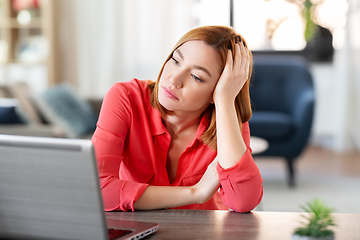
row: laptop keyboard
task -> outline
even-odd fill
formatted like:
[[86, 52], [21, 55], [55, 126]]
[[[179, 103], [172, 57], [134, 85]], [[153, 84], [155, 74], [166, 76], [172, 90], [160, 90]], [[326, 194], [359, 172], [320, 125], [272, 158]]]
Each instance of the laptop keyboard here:
[[108, 228], [109, 238], [111, 240], [113, 240], [130, 233], [132, 232], [131, 230], [119, 229], [114, 229], [110, 228], [109, 230]]

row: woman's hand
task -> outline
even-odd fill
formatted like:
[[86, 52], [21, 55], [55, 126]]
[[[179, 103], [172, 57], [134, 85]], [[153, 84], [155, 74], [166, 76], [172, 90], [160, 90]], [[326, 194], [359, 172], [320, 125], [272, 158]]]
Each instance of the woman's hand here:
[[215, 88], [213, 96], [215, 104], [225, 101], [226, 104], [230, 103], [234, 103], [236, 97], [242, 88], [248, 78], [249, 72], [249, 62], [250, 60], [248, 51], [242, 42], [238, 42], [238, 44], [235, 44], [235, 50], [234, 59], [232, 58], [232, 54], [231, 50], [228, 50], [227, 59], [225, 67]]
[[196, 198], [197, 203], [201, 204], [206, 202], [211, 199], [216, 192], [220, 186], [220, 183], [218, 173], [216, 169], [217, 162], [218, 162], [216, 157], [213, 162], [209, 165], [206, 171], [203, 176], [198, 183], [191, 187], [194, 191]]
[[247, 148], [243, 139], [241, 130], [239, 123], [238, 114], [235, 107], [235, 99], [243, 87], [247, 80], [249, 75], [250, 58], [248, 50], [241, 41], [237, 44], [235, 44], [234, 53], [234, 59], [232, 56], [232, 52], [228, 50], [227, 60], [226, 64], [217, 84], [214, 91], [214, 99], [216, 114], [217, 146], [217, 152], [219, 159], [219, 163], [223, 169], [229, 168], [237, 164], [239, 160], [245, 153]]

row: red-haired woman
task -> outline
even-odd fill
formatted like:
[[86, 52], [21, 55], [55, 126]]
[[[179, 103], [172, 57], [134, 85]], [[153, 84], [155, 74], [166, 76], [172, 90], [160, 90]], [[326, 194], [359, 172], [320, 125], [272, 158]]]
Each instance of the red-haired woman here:
[[249, 145], [250, 137], [248, 122], [252, 115], [249, 94], [249, 83], [252, 67], [252, 56], [244, 39], [231, 28], [222, 26], [207, 26], [191, 30], [180, 39], [163, 65], [156, 82], [133, 79], [127, 82], [117, 83], [109, 90], [104, 99], [96, 130], [92, 139], [96, 154], [105, 211], [119, 210], [128, 211], [151, 209], [173, 208], [217, 210], [231, 209], [238, 212], [248, 212], [255, 208], [260, 202], [263, 194], [262, 177], [252, 157]]

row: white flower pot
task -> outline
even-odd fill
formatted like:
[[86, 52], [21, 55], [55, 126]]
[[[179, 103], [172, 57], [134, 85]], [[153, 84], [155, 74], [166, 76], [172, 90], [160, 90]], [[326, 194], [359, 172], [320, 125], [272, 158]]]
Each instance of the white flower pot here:
[[315, 238], [307, 236], [302, 236], [295, 234], [293, 234], [291, 240], [334, 240], [334, 236], [332, 236], [324, 238]]

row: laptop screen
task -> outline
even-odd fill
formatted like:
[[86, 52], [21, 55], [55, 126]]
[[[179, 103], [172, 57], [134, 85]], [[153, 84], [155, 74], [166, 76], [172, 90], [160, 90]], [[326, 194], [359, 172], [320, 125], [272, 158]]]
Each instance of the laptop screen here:
[[52, 238], [59, 239], [108, 239], [99, 185], [95, 158], [93, 148], [90, 140], [29, 137], [0, 135], [0, 236], [20, 238], [27, 236], [38, 239]]

